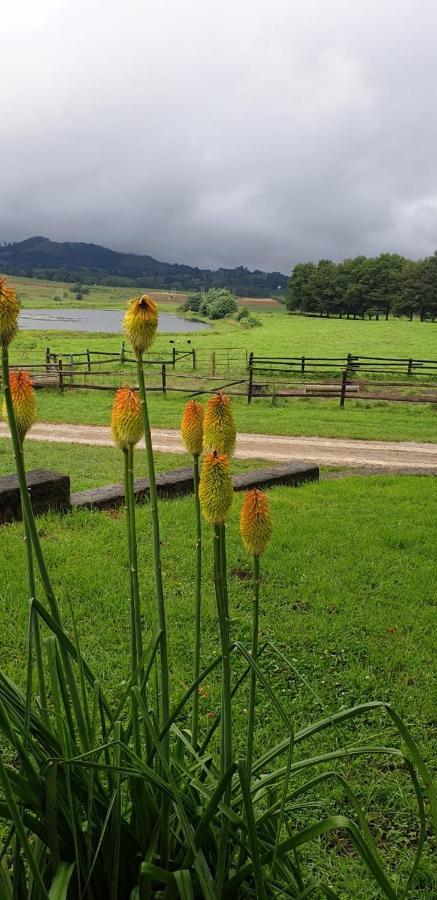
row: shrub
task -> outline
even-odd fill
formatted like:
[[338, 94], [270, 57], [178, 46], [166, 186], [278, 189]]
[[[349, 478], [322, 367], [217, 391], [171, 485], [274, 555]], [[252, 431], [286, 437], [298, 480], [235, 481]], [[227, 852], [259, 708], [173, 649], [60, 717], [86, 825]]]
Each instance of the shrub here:
[[237, 308], [237, 302], [235, 296], [230, 292], [224, 289], [211, 289], [206, 292], [190, 295], [181, 307], [182, 311], [186, 312], [190, 311], [197, 312], [214, 320], [220, 319], [232, 314]]
[[190, 311], [195, 312], [199, 312], [201, 305], [203, 296], [201, 293], [197, 293], [188, 296], [186, 300], [179, 308], [181, 312], [188, 312]]
[[241, 327], [248, 329], [261, 326], [262, 325], [261, 321], [257, 318], [251, 315], [250, 314], [247, 318], [243, 318], [240, 322]]

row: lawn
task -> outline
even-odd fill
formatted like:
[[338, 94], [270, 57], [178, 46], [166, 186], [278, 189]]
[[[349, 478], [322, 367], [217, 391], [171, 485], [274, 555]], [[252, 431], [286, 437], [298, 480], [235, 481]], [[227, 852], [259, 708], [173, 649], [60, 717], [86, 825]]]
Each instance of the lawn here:
[[[437, 680], [434, 633], [436, 611], [437, 481], [428, 477], [377, 477], [322, 482], [297, 489], [278, 488], [270, 492], [274, 528], [272, 542], [263, 559], [261, 635], [279, 647], [305, 680], [306, 685], [270, 651], [263, 665], [298, 727], [332, 710], [373, 698], [389, 700], [406, 719], [429, 761], [435, 759], [436, 735], [434, 730]], [[109, 513], [78, 512], [61, 518], [50, 515], [37, 519], [56, 589], [61, 597], [66, 620], [71, 622], [69, 603], [74, 609], [84, 652], [108, 692], [116, 696], [125, 677], [128, 648], [128, 596], [124, 512]], [[189, 680], [192, 662], [192, 609], [194, 540], [191, 497], [161, 503], [163, 564], [171, 642], [172, 698], [182, 694]], [[417, 836], [412, 799], [402, 772], [381, 763], [358, 765], [348, 758], [341, 769], [351, 779], [369, 815], [381, 851], [399, 876], [405, 869]], [[0, 587], [0, 652], [6, 672], [23, 685], [25, 673], [26, 583], [21, 524], [0, 529], [1, 582]], [[347, 840], [314, 843], [308, 865], [321, 865], [344, 900], [374, 900], [379, 896], [367, 880]], [[241, 497], [235, 497], [228, 531], [232, 636], [249, 643], [252, 586], [246, 576], [249, 561], [240, 543], [237, 524]], [[147, 633], [154, 623], [149, 508], [137, 509], [144, 618]], [[256, 736], [257, 751], [264, 750], [283, 733], [267, 696], [261, 697]], [[210, 581], [204, 587], [203, 658], [206, 663], [217, 651], [218, 637]], [[434, 862], [428, 852], [421, 866], [414, 898], [435, 897], [437, 883]], [[218, 683], [211, 677], [201, 697], [202, 727], [207, 727], [218, 708]], [[351, 812], [346, 798], [340, 789], [317, 796], [317, 812]], [[393, 734], [378, 715], [372, 720], [377, 742], [390, 744]], [[241, 696], [236, 727], [237, 751], [242, 741], [247, 697]], [[361, 741], [371, 720], [346, 729], [351, 744]], [[211, 567], [209, 531], [205, 529], [205, 571]], [[116, 465], [115, 455], [105, 449], [109, 468]], [[92, 451], [92, 467], [105, 459]], [[77, 483], [87, 475], [77, 470]]]
[[[381, 401], [362, 401], [348, 400], [344, 409], [340, 409], [338, 400], [298, 399], [294, 401], [279, 399], [274, 402], [268, 399], [255, 399], [249, 407], [245, 398], [232, 398], [239, 431], [266, 433], [386, 440], [410, 440], [435, 442], [437, 438], [437, 404], [390, 403]], [[37, 394], [37, 416], [40, 421], [91, 424], [109, 424], [113, 398], [112, 392], [67, 389], [63, 394], [55, 389], [40, 389]], [[149, 398], [151, 421], [155, 427], [179, 428], [183, 407], [188, 397], [181, 393], [170, 394], [165, 398], [159, 393], [150, 393]]]
[[[25, 449], [26, 464], [27, 468], [48, 468], [60, 471], [70, 476], [72, 492], [85, 490], [111, 483], [117, 483], [123, 481], [123, 456], [117, 448], [88, 446], [47, 442], [37, 442], [27, 441]], [[185, 454], [157, 453], [155, 459], [157, 472], [191, 465], [191, 457]], [[0, 476], [15, 472], [11, 441], [4, 437], [0, 442]], [[233, 468], [235, 472], [248, 470], [252, 468], [269, 465], [264, 461], [233, 460]], [[137, 449], [137, 473], [138, 477], [146, 474], [146, 452]]]

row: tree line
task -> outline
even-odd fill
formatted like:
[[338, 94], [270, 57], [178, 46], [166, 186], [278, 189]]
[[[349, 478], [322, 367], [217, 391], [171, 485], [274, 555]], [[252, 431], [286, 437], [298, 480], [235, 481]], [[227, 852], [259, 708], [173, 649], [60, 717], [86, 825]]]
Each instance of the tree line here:
[[353, 317], [389, 315], [414, 317], [418, 316], [423, 320], [437, 318], [437, 250], [432, 256], [414, 261], [397, 254], [384, 253], [376, 257], [359, 256], [338, 263], [323, 259], [316, 264], [312, 262], [299, 263], [295, 265], [289, 283], [286, 303], [289, 310], [328, 316], [333, 315]]

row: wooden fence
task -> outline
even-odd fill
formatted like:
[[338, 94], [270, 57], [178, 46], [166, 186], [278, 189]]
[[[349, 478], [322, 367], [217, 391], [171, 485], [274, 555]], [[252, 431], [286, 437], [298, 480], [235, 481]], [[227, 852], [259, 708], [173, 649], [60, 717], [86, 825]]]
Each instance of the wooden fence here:
[[416, 375], [437, 376], [437, 359], [418, 359], [411, 357], [382, 357], [358, 355], [350, 353], [344, 356], [334, 357], [314, 357], [305, 355], [294, 357], [272, 357], [258, 356], [250, 353], [248, 363], [248, 368], [261, 373], [276, 373], [297, 372], [304, 374], [313, 371], [330, 371], [347, 369], [355, 373], [378, 374], [395, 373], [409, 377]]
[[[247, 358], [241, 348], [222, 348], [216, 351], [202, 350], [201, 354], [193, 348], [180, 350], [172, 346], [168, 354], [149, 353], [144, 361], [148, 390], [166, 395], [173, 392], [195, 397], [225, 390], [232, 395], [246, 397], [249, 404], [255, 399], [298, 398], [338, 399], [342, 408], [348, 399], [419, 403], [437, 403], [437, 360], [408, 357], [374, 357], [350, 354], [342, 357], [269, 357], [250, 354]], [[137, 360], [122, 346], [118, 352], [88, 350], [81, 353], [59, 354], [47, 348], [44, 362], [28, 363], [25, 367], [30, 372], [35, 388], [55, 387], [62, 391], [72, 388], [114, 392], [126, 379], [135, 385]]]

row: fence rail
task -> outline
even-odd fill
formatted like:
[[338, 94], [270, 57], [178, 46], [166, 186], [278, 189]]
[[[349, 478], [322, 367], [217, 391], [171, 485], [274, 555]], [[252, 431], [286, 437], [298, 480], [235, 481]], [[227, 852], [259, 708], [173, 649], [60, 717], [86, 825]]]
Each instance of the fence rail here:
[[[249, 404], [254, 400], [273, 398], [299, 398], [338, 399], [342, 408], [349, 399], [418, 403], [437, 403], [437, 360], [408, 357], [385, 357], [350, 354], [333, 357], [296, 356], [292, 357], [259, 356], [252, 353], [246, 358], [246, 352], [240, 348], [223, 348], [215, 351], [190, 349], [179, 350], [173, 346], [167, 358], [163, 353], [150, 353], [144, 361], [148, 390], [166, 395], [174, 392], [193, 397], [225, 390], [232, 395], [246, 398]], [[45, 360], [25, 365], [36, 388], [54, 387], [62, 391], [74, 388], [101, 391], [115, 391], [127, 378], [135, 383], [137, 360], [129, 354], [123, 344], [119, 351], [87, 350], [81, 353], [62, 354], [46, 349]], [[23, 362], [10, 367], [24, 368]], [[236, 367], [232, 368], [232, 360], [236, 360]]]
[[360, 355], [349, 353], [345, 356], [339, 357], [315, 357], [304, 355], [298, 357], [260, 356], [251, 353], [248, 362], [249, 369], [260, 372], [279, 373], [296, 370], [303, 374], [312, 370], [323, 370], [328, 371], [346, 368], [352, 372], [364, 372], [368, 374], [378, 374], [395, 370], [409, 377], [416, 375], [437, 375], [437, 359], [420, 359], [412, 357], [385, 357]]

